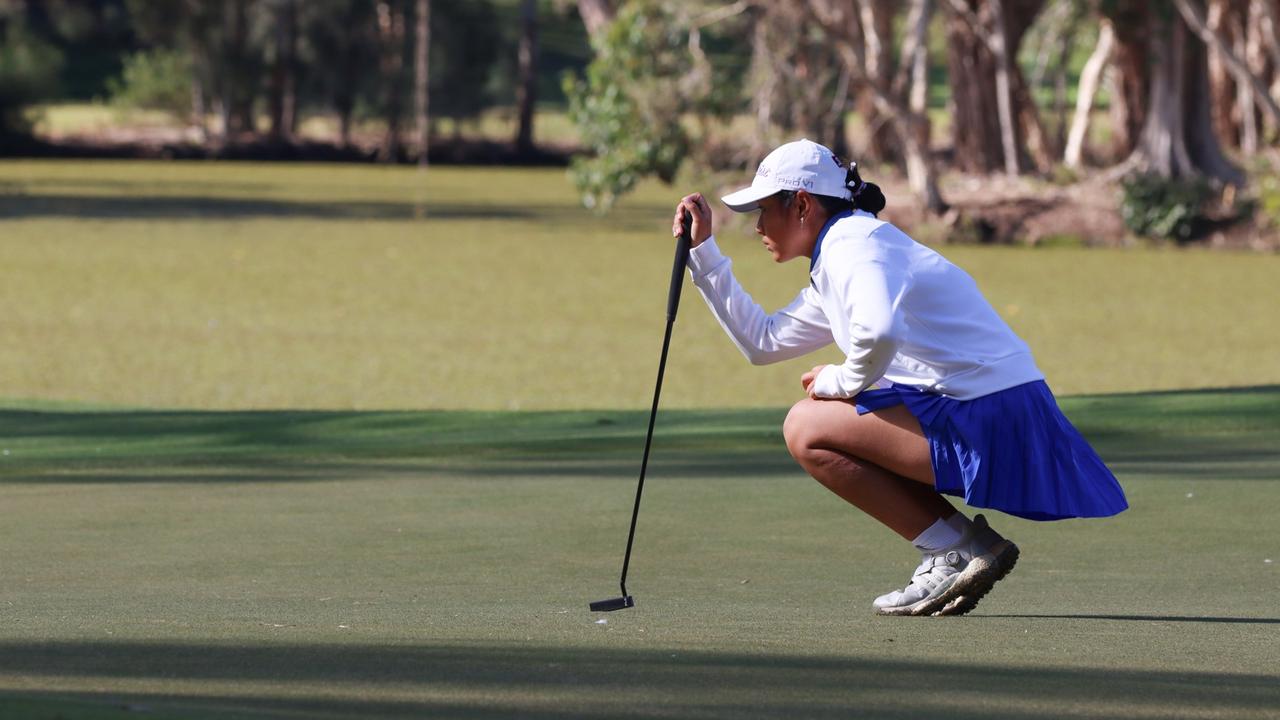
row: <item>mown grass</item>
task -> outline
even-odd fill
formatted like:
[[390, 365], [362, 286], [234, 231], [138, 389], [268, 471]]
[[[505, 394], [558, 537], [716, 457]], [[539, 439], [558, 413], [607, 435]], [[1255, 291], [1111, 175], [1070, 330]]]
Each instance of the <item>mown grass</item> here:
[[[922, 717], [1266, 717], [1280, 702], [1274, 658], [1280, 627], [1271, 599], [1280, 540], [1272, 521], [1280, 463], [1280, 339], [1274, 329], [1277, 257], [1190, 252], [948, 248], [1033, 348], [1058, 392], [1096, 394], [1064, 399], [1064, 407], [1121, 477], [1134, 507], [1113, 520], [1038, 524], [998, 516], [996, 523], [1024, 547], [1018, 571], [969, 618], [936, 622], [873, 618], [869, 598], [903, 583], [914, 558], [901, 542], [803, 477], [783, 450], [778, 430], [802, 370], [831, 353], [767, 369], [747, 366], [690, 292], [676, 330], [655, 449], [629, 587], [640, 606], [605, 618], [586, 613], [586, 602], [614, 594], [660, 340], [671, 246], [663, 231], [674, 190], [647, 185], [606, 220], [582, 212], [560, 171], [191, 164], [2, 162], [0, 168], [0, 522], [0, 716], [78, 719], [280, 717]], [[803, 266], [772, 267], [741, 228], [720, 233], [744, 282], [766, 306], [782, 304], [805, 282]], [[1136, 391], [1233, 385], [1250, 388], [1169, 392]]]
[[822, 490], [793, 466], [780, 442], [781, 409], [663, 412], [659, 422], [628, 587], [638, 607], [605, 616], [588, 613], [586, 602], [613, 595], [647, 417], [644, 411], [512, 412], [243, 412], [8, 409], [0, 412], [0, 491], [7, 518], [0, 528], [0, 716], [67, 719], [284, 717], [647, 718], [918, 717], [941, 713], [958, 718], [1079, 717], [1264, 718], [1280, 704], [1280, 676], [1273, 661], [1280, 625], [1272, 598], [1280, 543], [1272, 518], [1280, 472], [1280, 389], [1272, 388], [1071, 398], [1063, 407], [1118, 472], [1133, 507], [1116, 519], [1040, 524], [999, 516], [993, 521], [1024, 548], [1019, 568], [969, 617], [954, 619], [886, 619], [869, 614], [870, 598], [903, 582], [913, 560], [901, 541]]
[[[32, 106], [25, 114], [35, 133], [41, 136], [94, 135], [117, 131], [141, 131], [159, 129], [173, 132], [185, 130], [191, 126], [189, 116], [178, 117], [170, 112], [119, 107], [108, 103], [58, 102]], [[435, 130], [442, 137], [460, 136], [509, 143], [516, 134], [517, 118], [515, 108], [502, 107], [488, 111], [475, 118], [459, 122], [450, 118], [438, 118]], [[578, 141], [577, 131], [563, 110], [542, 108], [535, 112], [535, 143], [557, 147], [576, 146]], [[302, 117], [295, 134], [298, 139], [336, 143], [339, 137], [339, 119], [333, 114], [319, 114]], [[380, 137], [386, 133], [386, 122], [379, 119], [358, 119], [353, 122], [352, 131], [354, 137], [366, 140]], [[257, 117], [257, 128], [270, 127], [269, 115]], [[217, 126], [217, 118], [208, 116], [205, 125], [212, 133]]]
[[[606, 219], [583, 212], [562, 170], [430, 169], [230, 163], [5, 162], [0, 173], [0, 398], [176, 408], [451, 409], [639, 408], [648, 406], [661, 338], [672, 245], [665, 230], [676, 189], [647, 184]], [[1280, 383], [1280, 338], [1272, 315], [1280, 303], [1280, 257], [1193, 251], [945, 247], [943, 251], [974, 274], [997, 309], [1029, 341], [1056, 392], [1064, 394]], [[831, 351], [770, 368], [752, 368], [739, 356], [688, 286], [663, 391], [668, 407], [778, 407], [796, 399], [800, 372], [837, 356]], [[767, 308], [783, 305], [806, 281], [803, 263], [774, 267], [744, 226], [720, 232], [742, 282]]]

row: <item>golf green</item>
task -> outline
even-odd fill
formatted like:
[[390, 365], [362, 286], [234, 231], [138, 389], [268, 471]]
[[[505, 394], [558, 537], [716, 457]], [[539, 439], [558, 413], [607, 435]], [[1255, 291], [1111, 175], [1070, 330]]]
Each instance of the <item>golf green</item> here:
[[1062, 405], [1122, 478], [1133, 508], [1114, 519], [1038, 524], [991, 513], [993, 522], [1024, 549], [1020, 565], [971, 615], [960, 618], [881, 618], [869, 613], [870, 598], [904, 582], [915, 560], [904, 544], [803, 476], [788, 459], [777, 428], [786, 409], [662, 412], [629, 581], [638, 607], [606, 616], [587, 612], [588, 601], [614, 596], [647, 412], [203, 412], [10, 408], [0, 412], [0, 489], [5, 513], [0, 542], [0, 718], [438, 717], [483, 718], [1083, 717], [1264, 718], [1280, 709], [1280, 615], [1275, 608], [1280, 540], [1274, 521], [1280, 486], [1280, 387], [1250, 389], [1068, 398]]

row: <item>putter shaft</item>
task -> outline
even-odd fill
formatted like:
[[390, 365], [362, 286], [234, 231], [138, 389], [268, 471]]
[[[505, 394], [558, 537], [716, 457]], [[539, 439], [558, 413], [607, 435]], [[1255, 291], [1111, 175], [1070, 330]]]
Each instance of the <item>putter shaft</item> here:
[[650, 452], [662, 385], [672, 332], [678, 309], [685, 271], [691, 246], [691, 217], [686, 214], [682, 223], [682, 231], [677, 243], [668, 295], [667, 320], [639, 477], [637, 486], [620, 579], [621, 597], [592, 603], [590, 608], [594, 611], [612, 611], [635, 606], [634, 600], [626, 591], [626, 581]]

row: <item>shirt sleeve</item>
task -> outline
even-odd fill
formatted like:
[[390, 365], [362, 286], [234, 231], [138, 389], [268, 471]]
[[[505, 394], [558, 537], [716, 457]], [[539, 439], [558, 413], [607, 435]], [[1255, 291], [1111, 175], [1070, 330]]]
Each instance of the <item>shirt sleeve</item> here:
[[871, 386], [883, 376], [900, 347], [905, 330], [900, 305], [909, 285], [910, 276], [885, 257], [860, 258], [828, 257], [825, 264], [835, 276], [831, 283], [848, 318], [849, 328], [849, 349], [845, 361], [839, 365], [829, 365], [820, 372], [814, 382], [814, 395], [823, 398], [851, 398]]
[[812, 287], [805, 287], [788, 306], [768, 315], [738, 283], [731, 270], [731, 260], [721, 253], [712, 237], [690, 251], [689, 264], [694, 284], [732, 341], [750, 362], [757, 365], [773, 363], [801, 356], [832, 343], [833, 337], [819, 297]]

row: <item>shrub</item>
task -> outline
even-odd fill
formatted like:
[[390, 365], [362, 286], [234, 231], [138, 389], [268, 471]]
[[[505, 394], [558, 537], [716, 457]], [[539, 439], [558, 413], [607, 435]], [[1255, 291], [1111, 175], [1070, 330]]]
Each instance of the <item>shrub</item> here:
[[1205, 208], [1212, 195], [1211, 186], [1203, 179], [1173, 179], [1150, 174], [1132, 176], [1122, 182], [1123, 194], [1121, 213], [1126, 226], [1137, 235], [1160, 239], [1170, 239], [1180, 242], [1188, 241], [1195, 235], [1197, 228], [1207, 222]]
[[44, 98], [54, 95], [57, 91], [58, 78], [64, 59], [58, 48], [28, 31], [20, 22], [0, 23], [0, 135], [26, 133], [29, 128], [22, 108]]
[[1262, 229], [1271, 231], [1280, 230], [1280, 175], [1272, 174], [1264, 174], [1257, 183], [1256, 215], [1258, 224]]
[[158, 49], [137, 53], [124, 59], [121, 76], [107, 81], [113, 104], [126, 109], [148, 109], [166, 111], [178, 117], [185, 117], [190, 111], [192, 104], [191, 68], [187, 56], [176, 50]]
[[720, 67], [710, 57], [690, 51], [691, 21], [688, 4], [669, 0], [627, 0], [599, 43], [583, 80], [567, 73], [562, 84], [569, 103], [568, 115], [578, 129], [586, 155], [574, 158], [571, 173], [586, 206], [603, 212], [645, 177], [655, 177], [669, 185], [684, 165], [701, 172], [711, 167], [709, 154], [717, 147], [709, 139], [709, 120], [726, 121], [737, 109], [741, 78], [732, 76], [730, 67]]

